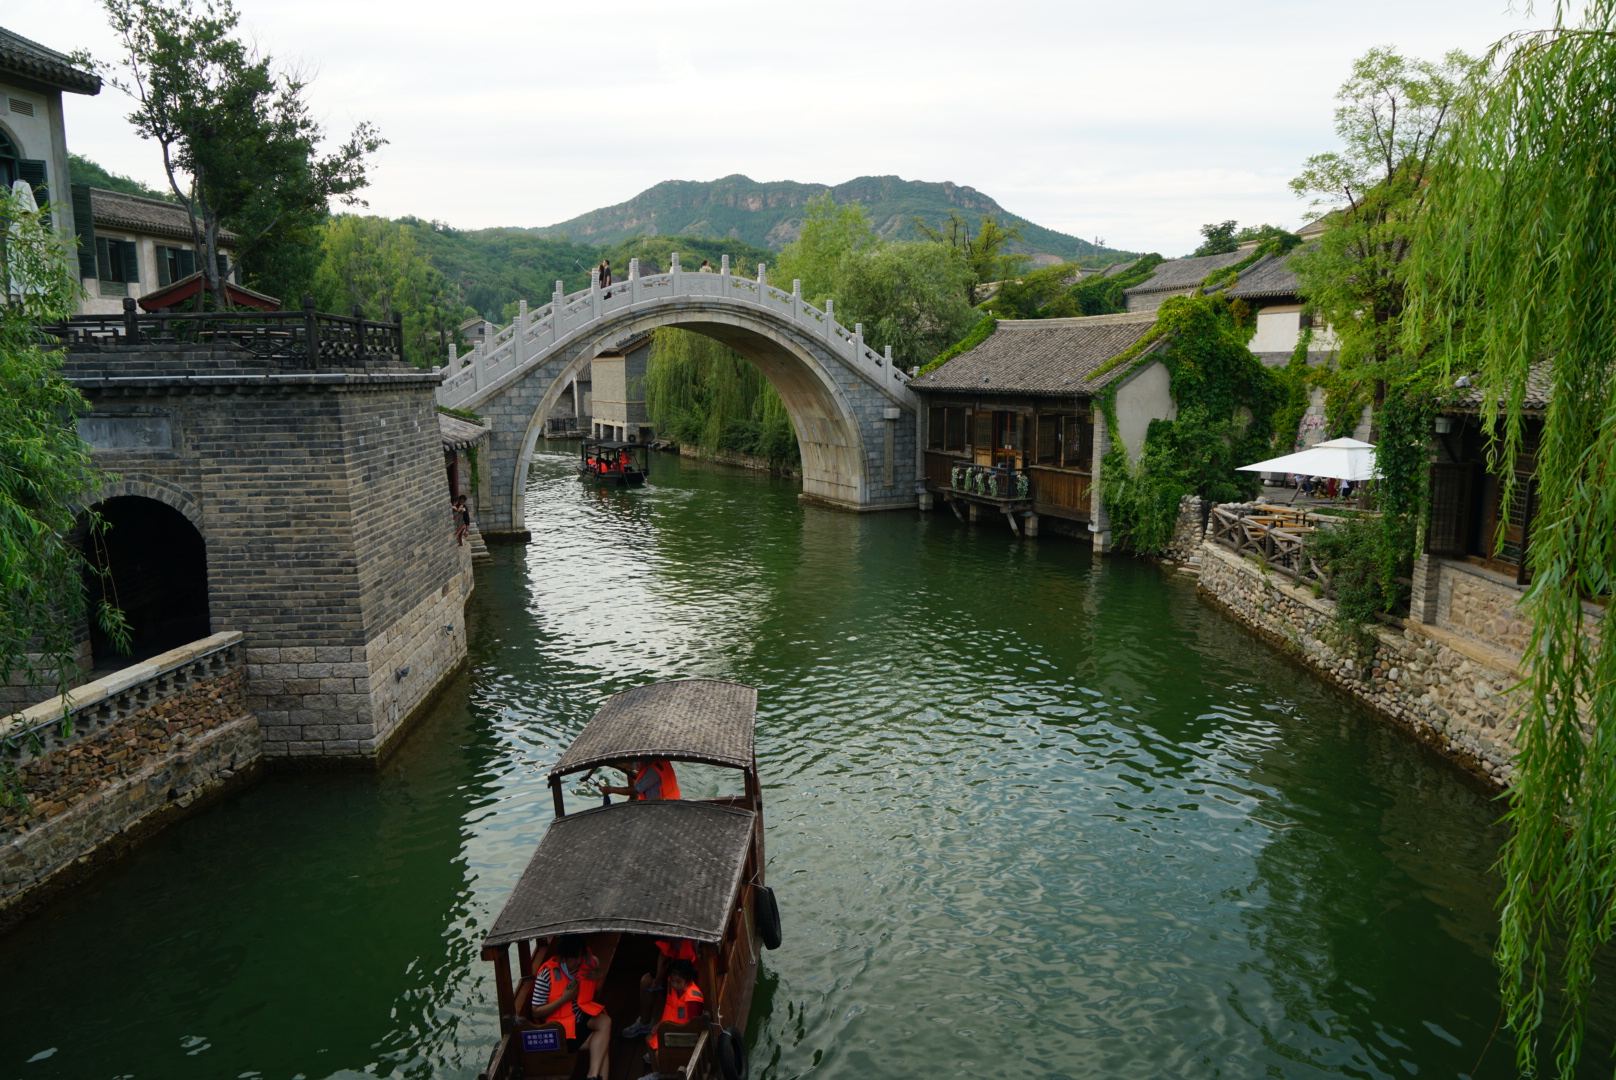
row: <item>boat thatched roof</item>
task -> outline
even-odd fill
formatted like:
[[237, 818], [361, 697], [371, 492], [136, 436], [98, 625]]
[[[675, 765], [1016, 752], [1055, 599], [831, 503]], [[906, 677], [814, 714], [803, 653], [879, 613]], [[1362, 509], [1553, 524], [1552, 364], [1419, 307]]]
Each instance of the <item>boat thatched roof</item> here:
[[756, 816], [752, 811], [715, 803], [680, 800], [628, 801], [584, 811], [553, 821], [484, 942], [489, 947], [558, 934], [620, 932], [720, 943], [740, 889]]
[[552, 777], [626, 759], [645, 758], [696, 761], [745, 769], [754, 765], [755, 688], [717, 679], [694, 678], [657, 682], [618, 693], [607, 700], [549, 773]]

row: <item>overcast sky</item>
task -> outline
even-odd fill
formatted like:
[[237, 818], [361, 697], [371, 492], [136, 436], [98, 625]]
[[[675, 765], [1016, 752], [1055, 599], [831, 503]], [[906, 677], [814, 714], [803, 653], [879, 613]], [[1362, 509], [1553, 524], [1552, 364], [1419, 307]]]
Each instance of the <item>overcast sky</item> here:
[[[1201, 223], [1227, 219], [1297, 226], [1307, 208], [1286, 186], [1309, 154], [1334, 148], [1333, 96], [1356, 56], [1381, 43], [1433, 60], [1452, 47], [1474, 52], [1529, 22], [1500, 0], [1251, 0], [1225, 4], [1177, 0], [958, 2], [676, 0], [552, 3], [497, 0], [240, 0], [245, 29], [264, 49], [313, 75], [309, 98], [331, 135], [368, 118], [391, 140], [376, 160], [368, 200], [373, 213], [440, 219], [459, 227], [548, 225], [623, 200], [664, 179], [707, 180], [739, 172], [755, 179], [834, 183], [873, 173], [970, 185], [1036, 223], [1122, 248], [1181, 254], [1196, 246]], [[94, 98], [67, 95], [69, 148], [117, 171], [160, 186], [158, 154], [126, 125], [129, 101], [110, 87]], [[116, 59], [117, 45], [95, 0], [6, 5], [4, 26], [55, 48]]]

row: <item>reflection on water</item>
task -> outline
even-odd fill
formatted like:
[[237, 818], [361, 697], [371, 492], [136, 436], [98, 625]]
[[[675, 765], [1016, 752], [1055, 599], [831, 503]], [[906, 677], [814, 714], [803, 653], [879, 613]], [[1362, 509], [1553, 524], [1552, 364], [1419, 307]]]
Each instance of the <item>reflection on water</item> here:
[[[605, 695], [653, 678], [704, 674], [757, 684], [771, 879], [781, 897], [787, 944], [766, 958], [751, 1028], [755, 1074], [767, 1077], [1503, 1077], [1513, 1074], [1501, 1041], [1476, 1068], [1498, 1015], [1490, 966], [1496, 808], [1440, 761], [1326, 690], [1196, 599], [1191, 582], [1124, 559], [1095, 560], [1069, 540], [1014, 541], [1002, 530], [904, 514], [857, 516], [798, 505], [792, 484], [736, 470], [657, 456], [646, 489], [597, 493], [574, 480], [567, 452], [539, 456], [530, 495], [531, 546], [496, 550], [472, 600], [469, 668], [382, 771], [280, 774], [183, 823], [0, 942], [0, 1077], [475, 1077], [494, 1041], [494, 1007], [476, 947], [549, 819], [544, 771]], [[1611, 1010], [1604, 1011], [1594, 1057], [1611, 1046]]]

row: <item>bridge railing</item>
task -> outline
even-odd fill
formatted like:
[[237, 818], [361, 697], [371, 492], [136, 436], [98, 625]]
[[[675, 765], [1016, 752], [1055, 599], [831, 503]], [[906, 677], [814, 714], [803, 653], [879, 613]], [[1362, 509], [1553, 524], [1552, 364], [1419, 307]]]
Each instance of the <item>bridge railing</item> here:
[[889, 349], [879, 354], [864, 343], [861, 325], [850, 330], [836, 322], [830, 302], [823, 311], [803, 301], [799, 282], [788, 293], [767, 283], [765, 267], [760, 267], [757, 280], [729, 274], [727, 255], [719, 272], [688, 272], [679, 267], [676, 254], [669, 272], [642, 276], [634, 259], [627, 279], [603, 287], [593, 271], [590, 288], [564, 295], [559, 281], [549, 304], [532, 312], [522, 300], [515, 320], [480, 343], [467, 358], [453, 353], [438, 392], [439, 403], [451, 407], [463, 406], [512, 375], [540, 359], [590, 325], [643, 304], [682, 298], [720, 298], [755, 306], [785, 318], [820, 339], [863, 378], [891, 394], [903, 394], [909, 377], [893, 364]]

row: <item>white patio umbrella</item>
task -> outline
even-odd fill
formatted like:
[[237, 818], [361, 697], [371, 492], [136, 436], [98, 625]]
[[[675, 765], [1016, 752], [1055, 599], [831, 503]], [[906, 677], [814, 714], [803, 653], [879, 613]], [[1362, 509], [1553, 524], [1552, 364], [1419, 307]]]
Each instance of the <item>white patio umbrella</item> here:
[[1355, 482], [1379, 478], [1374, 445], [1351, 439], [1343, 438], [1320, 443], [1303, 451], [1241, 467], [1238, 471], [1270, 472], [1330, 478]]

